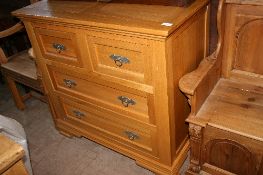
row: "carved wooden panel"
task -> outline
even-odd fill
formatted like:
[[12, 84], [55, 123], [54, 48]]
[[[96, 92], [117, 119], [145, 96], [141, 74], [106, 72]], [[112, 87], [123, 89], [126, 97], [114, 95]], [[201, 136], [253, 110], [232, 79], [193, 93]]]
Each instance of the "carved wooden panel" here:
[[259, 74], [263, 74], [263, 62], [259, 60], [263, 59], [263, 51], [262, 53], [263, 45], [263, 20], [254, 20], [245, 24], [239, 31], [237, 38], [237, 52], [235, 64], [235, 68], [241, 70], [255, 73]]
[[262, 35], [263, 29], [263, 8], [260, 6], [244, 5], [240, 6], [234, 5], [228, 5], [228, 8], [232, 10], [226, 13], [226, 18], [231, 19], [225, 24], [225, 28], [226, 32], [224, 38], [224, 51], [222, 71], [224, 77], [231, 77], [242, 76], [250, 74], [262, 74], [263, 72], [261, 68], [263, 66], [263, 62], [261, 60], [263, 56], [262, 52], [263, 46], [263, 39]]
[[226, 139], [216, 139], [209, 141], [205, 146], [205, 152], [204, 161], [212, 165], [230, 172], [233, 173], [240, 175], [249, 175], [256, 174], [257, 170], [255, 164], [255, 158], [253, 154], [245, 147], [234, 141]]

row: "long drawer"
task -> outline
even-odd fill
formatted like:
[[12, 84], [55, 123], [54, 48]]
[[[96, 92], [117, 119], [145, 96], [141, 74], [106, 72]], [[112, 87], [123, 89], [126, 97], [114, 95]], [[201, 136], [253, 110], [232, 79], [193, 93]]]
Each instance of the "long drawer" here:
[[141, 93], [140, 95], [127, 92], [101, 84], [95, 83], [77, 75], [72, 72], [62, 72], [64, 71], [59, 69], [48, 65], [48, 70], [50, 77], [52, 81], [53, 87], [56, 92], [66, 94], [86, 100], [90, 102], [117, 112], [147, 123], [151, 120], [149, 118], [148, 99], [146, 93]]
[[84, 130], [88, 127], [91, 127], [104, 133], [107, 134], [110, 140], [114, 140], [121, 145], [126, 147], [130, 147], [139, 152], [142, 152], [156, 156], [157, 154], [155, 146], [156, 144], [156, 130], [155, 126], [150, 125], [135, 121], [128, 118], [124, 118], [118, 114], [114, 112], [90, 103], [85, 102], [72, 98], [66, 98], [61, 96], [57, 96], [59, 106], [56, 111], [60, 111], [60, 116], [67, 122], [79, 128]]

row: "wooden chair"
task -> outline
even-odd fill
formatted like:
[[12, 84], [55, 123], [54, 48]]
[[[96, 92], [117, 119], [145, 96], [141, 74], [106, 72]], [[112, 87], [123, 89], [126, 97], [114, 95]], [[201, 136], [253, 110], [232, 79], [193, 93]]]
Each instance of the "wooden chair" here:
[[244, 0], [220, 0], [218, 15], [218, 26], [219, 40], [217, 50], [210, 56], [202, 61], [197, 69], [181, 78], [179, 85], [181, 90], [185, 93], [189, 100], [191, 107], [191, 112], [186, 121], [189, 122], [189, 129], [191, 150], [190, 165], [187, 174], [204, 174], [221, 175], [225, 174], [252, 175], [263, 175], [263, 33], [263, 1], [252, 0], [248, 1]]
[[[13, 98], [18, 109], [22, 110], [25, 108], [24, 101], [28, 98], [32, 96], [32, 92], [31, 91], [23, 96], [21, 96], [18, 89], [17, 90], [16, 82], [20, 83], [31, 88], [36, 90], [42, 93], [44, 93], [44, 92], [41, 81], [41, 77], [38, 73], [36, 65], [34, 59], [33, 61], [34, 55], [33, 51], [32, 49], [23, 51], [9, 57], [6, 56], [2, 48], [0, 46], [0, 62], [1, 70], [3, 75], [6, 79], [10, 90], [13, 96]], [[20, 22], [10, 28], [0, 32], [0, 38], [3, 38], [14, 34], [24, 29], [24, 25]], [[45, 101], [45, 98], [40, 97], [41, 100]]]

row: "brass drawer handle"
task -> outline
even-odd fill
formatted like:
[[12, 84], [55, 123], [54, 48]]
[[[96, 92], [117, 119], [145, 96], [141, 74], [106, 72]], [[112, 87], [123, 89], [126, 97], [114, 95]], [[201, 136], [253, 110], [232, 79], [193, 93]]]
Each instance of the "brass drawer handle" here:
[[121, 56], [119, 55], [113, 54], [111, 55], [110, 56], [110, 57], [115, 63], [118, 67], [120, 67], [124, 64], [126, 64], [130, 63], [129, 59], [126, 57]]
[[57, 43], [53, 43], [52, 47], [53, 45], [53, 49], [54, 47], [58, 53], [61, 53], [61, 51], [65, 51], [66, 49], [66, 47], [62, 44]]
[[128, 107], [130, 105], [135, 105], [136, 103], [134, 100], [124, 96], [119, 96], [118, 98], [122, 103], [124, 107]]
[[136, 139], [139, 139], [139, 136], [136, 134], [130, 131], [125, 131], [125, 133], [129, 139], [130, 140], [132, 141]]
[[63, 80], [65, 84], [68, 88], [72, 88], [72, 87], [77, 85], [75, 82], [75, 81], [67, 79], [65, 79]]
[[78, 118], [80, 119], [86, 116], [85, 115], [85, 114], [79, 111], [75, 110], [73, 110], [74, 115]]

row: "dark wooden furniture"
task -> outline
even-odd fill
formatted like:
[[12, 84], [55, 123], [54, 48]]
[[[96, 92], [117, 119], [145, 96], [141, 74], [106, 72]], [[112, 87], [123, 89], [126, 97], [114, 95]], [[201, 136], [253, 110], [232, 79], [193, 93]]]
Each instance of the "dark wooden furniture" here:
[[[158, 5], [175, 6], [186, 7], [188, 6], [196, 0], [78, 0], [81, 1], [97, 2], [114, 3], [123, 3], [140, 4], [154, 5]], [[60, 0], [50, 0], [53, 1], [62, 1]], [[75, 0], [70, 0], [73, 1]]]
[[218, 13], [219, 41], [216, 52], [202, 61], [196, 70], [184, 76], [180, 81], [180, 88], [187, 96], [191, 105], [191, 112], [186, 121], [189, 122], [189, 126], [191, 153], [191, 162], [188, 170], [188, 174], [208, 173], [214, 175], [233, 174], [244, 175], [263, 175], [263, 86], [263, 6], [263, 1], [253, 0], [221, 0]]
[[[14, 12], [15, 15], [22, 19], [25, 25], [37, 57], [36, 61], [40, 67], [56, 126], [61, 133], [71, 136], [83, 136], [135, 159], [138, 164], [161, 175], [172, 175], [177, 174], [187, 155], [189, 146], [188, 137], [188, 129], [185, 120], [190, 111], [188, 104], [178, 87], [178, 81], [182, 75], [195, 69], [199, 62], [207, 55], [208, 47], [208, 26], [207, 19], [209, 15], [209, 0], [196, 0], [192, 5], [186, 8], [167, 6], [115, 3], [78, 2], [42, 1]], [[187, 59], [183, 58], [187, 55]]]
[[[18, 109], [22, 110], [25, 108], [24, 101], [25, 100], [33, 94], [30, 92], [22, 96], [17, 87], [16, 82], [20, 83], [36, 90], [42, 93], [44, 93], [44, 91], [42, 85], [40, 76], [37, 72], [37, 68], [33, 59], [34, 55], [32, 49], [16, 53], [10, 57], [6, 56], [6, 55], [2, 48], [0, 46], [0, 66], [2, 74], [5, 77], [10, 90], [13, 96], [13, 98]], [[17, 24], [5, 30], [0, 32], [0, 38], [4, 38], [12, 35], [24, 29], [23, 23], [19, 22]], [[46, 100], [44, 98], [40, 96], [40, 99]]]
[[109, 2], [125, 3], [143, 4], [149, 4], [164, 5], [168, 5], [184, 7], [188, 6], [193, 2], [195, 1], [193, 0], [112, 0]]

